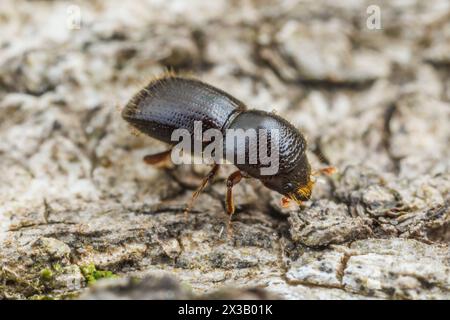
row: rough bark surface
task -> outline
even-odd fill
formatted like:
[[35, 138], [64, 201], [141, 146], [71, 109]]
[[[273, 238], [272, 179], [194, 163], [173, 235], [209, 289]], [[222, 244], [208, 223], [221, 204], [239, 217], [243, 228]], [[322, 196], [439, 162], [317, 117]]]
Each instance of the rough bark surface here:
[[[114, 298], [173, 298], [204, 297], [312, 299], [397, 298], [404, 299], [450, 299], [450, 6], [448, 1], [276, 1], [87, 1], [83, 2], [1, 0], [0, 25], [0, 298]], [[338, 168], [336, 175], [318, 180], [311, 200], [302, 207], [280, 208], [280, 196], [263, 188], [258, 181], [247, 180], [235, 187], [237, 209], [232, 240], [226, 239], [224, 206], [225, 178], [232, 168], [225, 168], [211, 186], [201, 195], [189, 217], [184, 220], [183, 209], [208, 166], [183, 166], [162, 170], [145, 165], [141, 157], [165, 148], [147, 136], [135, 136], [120, 117], [120, 109], [147, 80], [169, 68], [192, 74], [232, 94], [252, 107], [269, 111], [275, 110], [303, 131], [309, 140], [309, 156], [315, 169], [330, 163]], [[383, 29], [370, 31], [366, 25], [368, 5], [380, 5]], [[81, 29], [67, 29], [68, 6], [76, 4], [81, 10]]]

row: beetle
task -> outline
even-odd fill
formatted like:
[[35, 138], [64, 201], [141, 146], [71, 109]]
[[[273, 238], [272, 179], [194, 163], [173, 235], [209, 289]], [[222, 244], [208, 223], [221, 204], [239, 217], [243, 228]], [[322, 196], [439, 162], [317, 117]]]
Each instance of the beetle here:
[[[171, 73], [153, 80], [131, 98], [122, 111], [122, 118], [139, 131], [151, 137], [171, 145], [169, 150], [159, 153], [145, 156], [144, 161], [148, 164], [156, 164], [168, 159], [175, 142], [171, 140], [172, 132], [177, 129], [186, 129], [193, 135], [195, 121], [201, 121], [203, 132], [211, 128], [219, 130], [224, 134], [228, 129], [264, 129], [268, 131], [279, 130], [279, 170], [273, 175], [262, 175], [260, 171], [261, 162], [251, 164], [247, 162], [235, 165], [238, 169], [229, 176], [226, 182], [226, 210], [229, 216], [229, 225], [235, 209], [233, 198], [232, 189], [244, 177], [256, 178], [261, 181], [264, 186], [283, 195], [282, 203], [287, 204], [291, 199], [299, 204], [310, 199], [313, 186], [311, 167], [306, 154], [307, 142], [303, 134], [285, 119], [275, 114], [259, 110], [249, 110], [244, 103], [222, 90], [190, 77], [182, 77]], [[213, 178], [217, 174], [220, 164], [215, 163], [198, 188], [194, 193], [184, 213], [187, 213], [200, 193]], [[244, 155], [247, 159], [251, 151], [247, 146], [244, 150]], [[322, 173], [332, 171], [328, 168], [321, 169]]]

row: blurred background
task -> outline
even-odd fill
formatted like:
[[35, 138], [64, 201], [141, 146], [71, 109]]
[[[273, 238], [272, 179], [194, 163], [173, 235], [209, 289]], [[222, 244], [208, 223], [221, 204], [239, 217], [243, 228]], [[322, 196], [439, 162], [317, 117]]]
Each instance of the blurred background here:
[[[319, 245], [349, 241], [352, 233], [361, 236], [418, 238], [449, 244], [448, 222], [450, 149], [450, 2], [446, 0], [350, 1], [273, 1], [269, 0], [225, 1], [119, 1], [46, 1], [0, 0], [0, 241], [9, 241], [2, 255], [10, 264], [21, 250], [40, 237], [56, 239], [63, 267], [92, 263], [120, 274], [153, 269], [182, 268], [181, 278], [190, 281], [196, 289], [206, 291], [213, 288], [195, 275], [202, 263], [192, 254], [181, 257], [182, 247], [166, 229], [177, 230], [177, 237], [182, 237], [180, 216], [170, 211], [180, 211], [205, 169], [180, 169], [178, 173], [160, 172], [141, 163], [143, 155], [161, 150], [161, 144], [143, 136], [135, 136], [120, 117], [120, 111], [130, 98], [151, 79], [168, 69], [191, 75], [225, 90], [253, 108], [277, 112], [304, 132], [309, 142], [309, 156], [314, 167], [335, 165], [346, 183], [340, 185], [326, 179], [316, 186], [312, 201], [336, 201], [349, 207], [348, 216], [359, 217], [372, 228], [370, 232], [348, 229], [342, 238], [312, 244]], [[257, 224], [269, 239], [282, 223], [293, 236], [296, 226], [292, 221], [268, 222], [257, 215], [263, 212], [286, 217], [291, 213], [279, 207], [277, 196], [265, 191], [254, 191], [252, 183], [239, 189], [236, 201], [255, 218], [241, 214], [242, 222]], [[276, 249], [256, 236], [236, 244], [264, 248], [267, 252], [249, 260], [224, 249], [209, 265], [211, 278], [221, 283], [227, 279], [226, 271], [243, 264], [269, 266], [270, 274], [278, 273]], [[219, 226], [206, 229], [206, 235], [190, 238], [183, 246], [210, 253], [212, 246], [206, 249], [192, 244], [208, 242], [208, 232], [218, 233], [224, 217], [219, 197], [224, 191], [218, 186], [201, 200], [197, 213], [218, 219]], [[59, 287], [39, 284], [28, 293], [13, 284], [7, 290], [11, 296], [26, 297], [58, 289], [64, 293], [80, 290], [86, 284], [60, 281]], [[415, 214], [413, 227], [398, 227], [397, 214], [385, 215], [385, 207]], [[432, 229], [421, 229], [428, 210], [445, 207]], [[304, 297], [306, 293], [279, 287], [283, 297]], [[145, 211], [169, 213], [166, 220], [136, 214]], [[64, 279], [83, 279], [84, 271], [68, 270]], [[259, 201], [268, 202], [270, 210], [248, 209]], [[232, 273], [232, 279], [248, 279], [248, 274]], [[42, 266], [24, 277], [34, 280]], [[175, 206], [155, 207], [175, 198]], [[70, 252], [71, 262], [62, 262], [65, 250]], [[368, 293], [356, 286], [351, 291], [356, 294]], [[303, 245], [306, 236], [292, 239]], [[153, 227], [165, 232], [156, 237]], [[201, 229], [199, 219], [191, 230]], [[30, 258], [29, 264], [36, 265], [36, 258]], [[123, 227], [140, 226], [138, 231]], [[426, 215], [417, 218], [418, 211]]]

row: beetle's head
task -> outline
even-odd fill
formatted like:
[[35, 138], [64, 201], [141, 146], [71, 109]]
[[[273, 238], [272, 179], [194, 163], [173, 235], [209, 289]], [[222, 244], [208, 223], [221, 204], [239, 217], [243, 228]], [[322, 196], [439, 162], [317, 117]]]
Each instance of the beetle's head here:
[[325, 175], [331, 175], [336, 172], [336, 168], [331, 166], [322, 168], [317, 170], [312, 173], [307, 165], [308, 170], [306, 172], [296, 176], [295, 180], [297, 183], [288, 182], [287, 184], [292, 186], [290, 190], [285, 195], [288, 199], [293, 200], [298, 204], [302, 204], [302, 201], [306, 201], [310, 199], [315, 180], [313, 177], [320, 174]]
[[312, 189], [314, 185], [314, 183], [310, 178], [307, 183], [303, 184], [298, 184], [295, 189], [291, 192], [290, 191], [287, 195], [288, 198], [294, 201], [298, 204], [300, 204], [304, 201], [308, 201], [310, 198], [312, 193]]
[[299, 159], [294, 167], [287, 171], [283, 171], [276, 175], [268, 179], [264, 179], [262, 180], [265, 186], [278, 192], [290, 200], [292, 200], [299, 204], [303, 201], [307, 201], [310, 199], [314, 183], [311, 177], [311, 168], [305, 153], [304, 155]]
[[283, 195], [299, 204], [300, 204], [304, 201], [308, 201], [311, 196], [314, 183], [311, 177], [311, 171], [310, 166], [305, 156], [305, 161], [292, 172], [288, 175], [289, 181], [285, 182]]

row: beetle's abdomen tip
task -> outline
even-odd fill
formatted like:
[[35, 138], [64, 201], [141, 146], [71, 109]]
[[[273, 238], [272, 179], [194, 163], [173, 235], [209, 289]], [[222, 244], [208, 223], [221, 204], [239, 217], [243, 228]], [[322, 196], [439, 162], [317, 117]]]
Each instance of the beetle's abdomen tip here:
[[133, 108], [130, 108], [127, 104], [122, 110], [121, 115], [122, 119], [123, 119], [127, 122], [131, 124], [133, 124], [134, 121], [132, 120], [136, 119], [136, 114]]
[[171, 72], [167, 72], [153, 79], [143, 88], [136, 93], [123, 109], [121, 114], [123, 119], [129, 122], [133, 122], [133, 120], [139, 119], [142, 114], [144, 109], [148, 107], [150, 102], [149, 98], [155, 97], [155, 95], [169, 83], [169, 81], [176, 79], [175, 74]]
[[129, 103], [123, 107], [122, 112], [121, 110], [121, 115], [124, 120], [128, 121], [132, 119], [136, 112], [136, 107], [131, 105]]
[[135, 120], [139, 118], [139, 114], [141, 113], [142, 105], [143, 100], [147, 97], [145, 89], [142, 89], [128, 102], [122, 110], [121, 114], [122, 118], [128, 122], [133, 122], [133, 120]]

